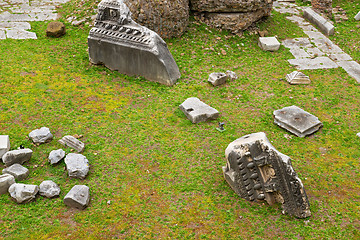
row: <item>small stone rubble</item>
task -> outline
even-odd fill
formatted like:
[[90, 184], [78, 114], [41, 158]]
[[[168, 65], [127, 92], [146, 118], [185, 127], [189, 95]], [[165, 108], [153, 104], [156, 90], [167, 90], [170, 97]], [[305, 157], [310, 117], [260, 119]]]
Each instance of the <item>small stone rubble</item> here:
[[209, 120], [210, 119], [215, 119], [219, 117], [219, 112], [215, 109], [209, 106], [195, 97], [193, 97], [186, 99], [179, 107], [180, 109], [192, 123], [197, 123]]
[[85, 144], [74, 137], [70, 135], [66, 135], [61, 139], [59, 141], [62, 145], [67, 146], [74, 149], [78, 152], [80, 153], [84, 151], [85, 147]]
[[291, 73], [286, 75], [286, 78], [287, 82], [293, 85], [304, 84], [310, 84], [311, 82], [310, 78], [306, 75], [301, 72], [295, 71]]
[[318, 118], [296, 106], [290, 106], [277, 110], [273, 112], [274, 116], [274, 123], [294, 134], [299, 137], [304, 137], [313, 133], [319, 130], [323, 125], [318, 119]]
[[0, 160], [4, 154], [10, 150], [10, 143], [9, 136], [7, 135], [0, 135]]
[[237, 74], [235, 72], [228, 70], [227, 70], [225, 74], [227, 75], [228, 80], [234, 81], [235, 80], [238, 78]]
[[265, 51], [276, 51], [280, 48], [280, 44], [276, 38], [277, 37], [259, 37], [259, 39], [258, 44], [261, 49]]
[[8, 193], [8, 190], [11, 185], [15, 183], [15, 179], [14, 176], [13, 176], [9, 174], [2, 174], [4, 175], [0, 175], [0, 194], [3, 194]]
[[2, 172], [4, 174], [10, 174], [14, 176], [16, 180], [20, 180], [19, 181], [23, 180], [27, 178], [29, 174], [29, 170], [21, 165], [16, 163], [7, 168], [3, 169]]
[[6, 167], [8, 167], [16, 163], [23, 164], [29, 160], [30, 160], [31, 157], [33, 152], [31, 149], [27, 148], [23, 149], [21, 149], [9, 151], [4, 154], [2, 158], [2, 160]]
[[65, 161], [66, 167], [69, 177], [83, 179], [87, 176], [89, 169], [89, 163], [85, 156], [81, 154], [71, 153], [69, 153], [66, 157], [64, 161]]
[[292, 166], [290, 158], [276, 150], [271, 144], [264, 133], [260, 132], [244, 136], [236, 140], [229, 144], [225, 151], [225, 155], [227, 160], [226, 166], [222, 168], [226, 180], [236, 194], [245, 199], [251, 201], [265, 201], [272, 206], [276, 203], [281, 203], [285, 212], [298, 218], [305, 218], [311, 215], [308, 199], [302, 183], [298, 177]]
[[221, 72], [214, 72], [209, 75], [208, 82], [209, 82], [214, 86], [218, 86], [226, 83], [226, 81], [228, 78], [226, 74]]
[[53, 139], [53, 135], [51, 133], [49, 128], [45, 127], [41, 127], [40, 129], [33, 130], [33, 131], [29, 133], [29, 138], [36, 144], [42, 144], [48, 142], [49, 142]]
[[64, 201], [65, 205], [66, 205], [73, 208], [81, 209], [81, 210], [86, 208], [89, 204], [90, 200], [90, 194], [89, 187], [88, 187], [85, 185], [75, 185], [66, 195], [64, 199]]
[[54, 182], [50, 180], [45, 180], [47, 181], [43, 181], [39, 186], [39, 193], [40, 195], [45, 197], [50, 198], [58, 197], [61, 191], [59, 186]]
[[46, 36], [50, 37], [54, 37], [57, 38], [62, 36], [65, 35], [66, 31], [66, 29], [64, 23], [56, 21], [54, 22], [50, 22], [47, 27], [46, 32]]
[[59, 163], [65, 156], [66, 155], [64, 150], [60, 149], [56, 150], [51, 151], [48, 157], [49, 161], [50, 164], [53, 165]]
[[27, 203], [33, 201], [36, 197], [37, 194], [39, 190], [39, 186], [35, 185], [25, 184], [17, 183], [15, 183], [11, 185], [8, 190], [10, 195], [12, 199], [18, 203]]

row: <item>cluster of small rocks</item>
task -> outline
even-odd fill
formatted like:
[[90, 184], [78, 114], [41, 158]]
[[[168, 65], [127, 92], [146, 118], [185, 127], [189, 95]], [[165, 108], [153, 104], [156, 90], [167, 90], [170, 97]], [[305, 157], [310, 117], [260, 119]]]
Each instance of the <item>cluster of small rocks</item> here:
[[218, 86], [226, 83], [227, 79], [228, 80], [232, 81], [237, 79], [238, 77], [235, 72], [229, 70], [225, 72], [227, 73], [219, 72], [215, 72], [210, 74], [208, 80], [208, 82], [212, 84], [214, 86]]
[[[50, 180], [43, 181], [39, 186], [30, 184], [16, 183], [16, 180], [20, 181], [26, 179], [29, 175], [29, 170], [22, 165], [31, 159], [33, 151], [28, 148], [21, 148], [14, 150], [10, 150], [10, 141], [8, 135], [0, 135], [0, 156], [6, 168], [2, 170], [2, 175], [0, 175], [0, 194], [9, 193], [12, 199], [18, 203], [26, 203], [34, 200], [37, 194], [49, 198], [59, 197], [61, 191], [59, 186], [54, 182]], [[63, 158], [68, 172], [68, 176], [73, 178], [84, 179], [87, 175], [89, 171], [89, 162], [84, 155], [77, 153], [70, 153], [66, 155], [65, 151], [61, 149], [50, 151], [48, 158], [51, 165], [58, 164]], [[80, 209], [84, 209], [88, 206], [90, 199], [90, 195], [89, 188], [85, 185], [76, 185], [64, 196], [64, 203], [68, 206]], [[35, 145], [43, 144], [51, 141], [53, 137], [48, 127], [43, 127], [30, 132], [29, 137]], [[62, 145], [70, 147], [81, 153], [85, 147], [84, 143], [72, 136], [68, 135], [59, 140]]]

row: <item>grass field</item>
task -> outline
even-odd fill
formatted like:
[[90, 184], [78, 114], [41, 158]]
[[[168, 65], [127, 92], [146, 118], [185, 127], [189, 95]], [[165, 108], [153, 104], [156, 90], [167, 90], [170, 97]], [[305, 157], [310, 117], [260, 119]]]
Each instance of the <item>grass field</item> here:
[[[57, 39], [45, 37], [46, 22], [32, 22], [32, 30], [36, 32], [39, 40], [0, 40], [0, 134], [10, 135], [11, 148], [15, 149], [21, 145], [31, 148], [34, 152], [30, 161], [24, 165], [31, 171], [28, 179], [20, 182], [39, 185], [43, 180], [54, 180], [62, 190], [60, 197], [55, 199], [37, 198], [35, 202], [19, 205], [12, 201], [8, 195], [0, 195], [0, 238], [9, 239], [168, 239], [360, 239], [360, 139], [355, 134], [360, 131], [360, 99], [359, 84], [341, 68], [326, 70], [306, 70], [312, 81], [311, 85], [293, 86], [284, 81], [285, 75], [295, 70], [286, 60], [293, 57], [283, 45], [278, 52], [263, 52], [257, 45], [257, 36], [245, 33], [243, 38], [213, 29], [191, 20], [188, 30], [181, 38], [166, 40], [183, 76], [174, 87], [169, 87], [147, 81], [140, 77], [129, 77], [89, 63], [87, 49], [88, 25], [74, 26], [66, 23], [67, 35]], [[291, 157], [294, 168], [303, 182], [310, 202], [312, 216], [307, 219], [297, 219], [281, 213], [281, 207], [245, 201], [233, 192], [223, 178], [221, 167], [225, 165], [224, 150], [230, 142], [244, 135], [264, 131], [272, 143], [279, 151]], [[49, 151], [63, 147], [57, 142], [61, 137], [70, 134], [83, 135], [82, 141], [86, 143], [84, 154], [90, 161], [90, 172], [85, 180], [70, 179], [65, 170], [65, 163], [50, 167], [47, 159]], [[320, 131], [306, 138], [298, 138], [273, 124], [272, 111], [291, 105], [296, 105], [317, 116], [324, 126]], [[358, 1], [333, 1], [348, 11], [349, 22], [335, 24], [339, 33], [330, 38], [359, 63], [360, 23], [352, 19], [360, 7], [353, 7]], [[196, 97], [220, 111], [221, 117], [216, 121], [192, 124], [177, 107], [188, 97]], [[277, 35], [279, 40], [305, 36], [301, 29], [274, 11], [271, 17], [259, 23], [257, 28], [268, 30], [270, 35]], [[91, 200], [89, 207], [83, 211], [66, 208], [62, 200], [75, 183], [90, 186]], [[90, 13], [95, 2], [72, 1], [58, 10], [64, 16], [59, 20], [64, 21], [74, 10], [79, 17]], [[34, 147], [27, 137], [29, 132], [43, 126], [49, 127], [54, 136], [53, 142]], [[238, 74], [238, 79], [216, 88], [206, 82], [210, 72], [232, 70]], [[215, 130], [219, 121], [227, 122], [223, 134]], [[63, 148], [68, 154], [70, 149]]]

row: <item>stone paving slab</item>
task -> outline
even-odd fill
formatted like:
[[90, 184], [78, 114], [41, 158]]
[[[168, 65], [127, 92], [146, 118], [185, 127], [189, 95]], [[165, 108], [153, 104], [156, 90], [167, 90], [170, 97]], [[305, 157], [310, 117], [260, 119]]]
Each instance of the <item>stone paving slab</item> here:
[[30, 32], [20, 29], [10, 29], [6, 31], [6, 36], [7, 38], [18, 39], [37, 39], [36, 33]]
[[291, 59], [287, 61], [292, 65], [295, 65], [299, 70], [314, 69], [323, 69], [336, 68], [339, 66], [329, 58], [327, 57], [318, 57], [311, 59], [307, 58]]

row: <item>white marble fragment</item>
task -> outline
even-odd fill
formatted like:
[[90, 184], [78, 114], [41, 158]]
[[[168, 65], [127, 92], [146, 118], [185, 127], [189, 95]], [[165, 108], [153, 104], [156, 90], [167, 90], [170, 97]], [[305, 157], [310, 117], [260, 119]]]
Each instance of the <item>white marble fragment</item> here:
[[265, 51], [276, 51], [280, 48], [280, 44], [276, 38], [277, 37], [259, 37], [259, 39], [258, 44], [261, 49]]
[[39, 186], [39, 194], [48, 198], [58, 197], [61, 191], [59, 186], [54, 182], [50, 180], [45, 180], [47, 181], [43, 181]]
[[39, 187], [36, 185], [32, 185], [19, 183], [15, 183], [11, 185], [8, 190], [10, 195], [14, 201], [15, 200], [18, 203], [25, 203], [30, 202], [34, 200], [39, 190]]

